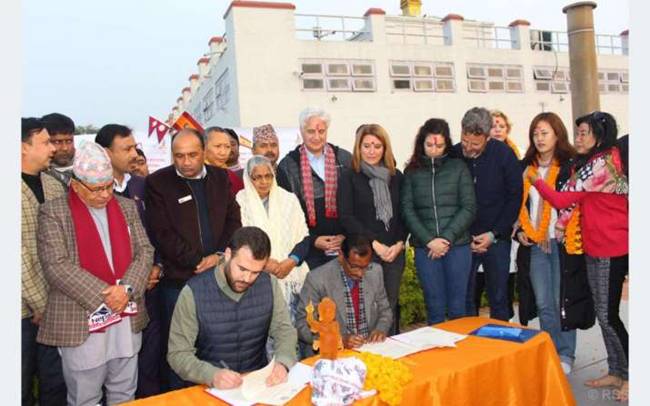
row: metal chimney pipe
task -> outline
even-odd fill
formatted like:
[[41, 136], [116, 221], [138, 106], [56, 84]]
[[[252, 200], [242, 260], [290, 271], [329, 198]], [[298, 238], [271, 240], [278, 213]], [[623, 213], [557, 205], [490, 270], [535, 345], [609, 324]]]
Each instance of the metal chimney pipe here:
[[581, 1], [565, 6], [562, 11], [567, 15], [567, 30], [569, 45], [572, 112], [574, 120], [581, 116], [600, 109], [597, 63], [596, 45], [593, 18], [593, 11], [598, 5], [592, 1]]

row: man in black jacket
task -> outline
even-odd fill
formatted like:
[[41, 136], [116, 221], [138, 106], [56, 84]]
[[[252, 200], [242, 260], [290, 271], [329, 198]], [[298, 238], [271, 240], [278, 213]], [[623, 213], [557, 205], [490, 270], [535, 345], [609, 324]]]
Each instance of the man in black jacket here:
[[490, 308], [490, 317], [501, 320], [509, 320], [511, 316], [509, 311], [507, 291], [511, 244], [512, 227], [516, 220], [520, 208], [523, 190], [522, 170], [514, 153], [505, 143], [489, 139], [489, 134], [492, 124], [492, 118], [488, 109], [475, 107], [465, 113], [461, 123], [462, 127], [461, 143], [454, 145], [454, 154], [464, 159], [474, 180], [477, 208], [477, 215], [470, 229], [473, 241], [471, 245], [473, 256], [472, 269], [468, 285], [467, 304], [468, 315], [473, 316], [478, 314], [474, 300], [474, 294], [477, 268], [482, 264], [486, 275], [486, 283]]
[[352, 159], [351, 153], [327, 142], [327, 133], [331, 117], [323, 110], [308, 107], [299, 115], [300, 130], [304, 143], [297, 147], [281, 160], [277, 169], [277, 179], [278, 185], [295, 194], [298, 198], [306, 217], [310, 235], [312, 239], [309, 252], [305, 260], [312, 270], [337, 256], [344, 237], [337, 206], [337, 187], [343, 168], [350, 168]]
[[[214, 268], [220, 260], [222, 253], [235, 230], [241, 227], [240, 210], [231, 191], [229, 178], [227, 170], [204, 164], [204, 139], [202, 134], [196, 130], [185, 128], [172, 138], [173, 165], [161, 169], [146, 177], [145, 201], [147, 222], [150, 227], [155, 247], [160, 255], [163, 276], [159, 282], [160, 296], [162, 303], [162, 331], [163, 347], [166, 348], [171, 319], [178, 296], [188, 280], [195, 275]], [[182, 386], [180, 379], [167, 367], [171, 388]]]

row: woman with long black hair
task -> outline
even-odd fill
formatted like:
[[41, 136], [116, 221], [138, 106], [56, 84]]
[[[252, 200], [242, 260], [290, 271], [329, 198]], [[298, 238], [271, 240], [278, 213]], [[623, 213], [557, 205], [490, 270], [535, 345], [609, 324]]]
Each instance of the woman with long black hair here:
[[[609, 371], [607, 375], [587, 381], [585, 385], [596, 388], [612, 386], [620, 388], [617, 392], [619, 400], [628, 399], [628, 334], [619, 316], [619, 307], [623, 283], [628, 270], [628, 179], [624, 172], [620, 151], [617, 145], [617, 126], [614, 117], [607, 113], [597, 111], [576, 119], [578, 128], [575, 144], [579, 156], [573, 175], [560, 191], [553, 190], [534, 172], [529, 172], [528, 177], [545, 200], [549, 201], [555, 208], [562, 209], [555, 227], [556, 236], [565, 239], [567, 247], [582, 244], [586, 257], [587, 272], [595, 306], [597, 318], [601, 328], [608, 356]], [[580, 241], [575, 239], [574, 232], [578, 222], [582, 237]], [[579, 210], [579, 215], [573, 216], [575, 210]]]

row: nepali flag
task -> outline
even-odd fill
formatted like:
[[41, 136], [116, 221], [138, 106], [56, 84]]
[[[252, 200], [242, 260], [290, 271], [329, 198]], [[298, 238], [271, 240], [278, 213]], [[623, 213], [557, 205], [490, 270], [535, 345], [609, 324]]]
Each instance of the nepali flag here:
[[156, 133], [159, 144], [161, 142], [165, 135], [169, 132], [170, 128], [167, 124], [151, 116], [149, 118], [149, 126], [148, 136], [149, 138], [155, 131]]
[[191, 115], [191, 114], [186, 111], [184, 111], [172, 126], [177, 132], [187, 127], [194, 129], [202, 133], [205, 132], [203, 128]]

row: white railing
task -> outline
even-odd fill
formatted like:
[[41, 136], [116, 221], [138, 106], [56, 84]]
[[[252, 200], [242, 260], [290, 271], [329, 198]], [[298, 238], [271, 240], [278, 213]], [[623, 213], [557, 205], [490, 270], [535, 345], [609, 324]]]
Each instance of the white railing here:
[[307, 40], [316, 40], [320, 41], [324, 40], [337, 41], [371, 41], [371, 34], [366, 26], [366, 19], [362, 17], [358, 17], [334, 15], [298, 14], [294, 14], [296, 23], [296, 34], [298, 39]]
[[543, 51], [568, 52], [568, 36], [566, 32], [545, 30], [534, 30], [530, 29], [530, 45], [532, 50]]
[[496, 26], [489, 24], [479, 24], [465, 23], [463, 27], [463, 38], [466, 43], [481, 48], [514, 49], [515, 45], [515, 42], [512, 37], [510, 27], [504, 27]]
[[595, 39], [596, 41], [596, 49], [598, 54], [621, 55], [627, 55], [627, 49], [624, 49], [623, 42], [620, 36], [615, 35], [601, 34], [597, 34]]
[[385, 17], [387, 41], [388, 43], [417, 44], [444, 45], [448, 42], [444, 32], [444, 24], [438, 19], [406, 17]]
[[[530, 30], [531, 35], [530, 42], [531, 49], [538, 51], [569, 52], [569, 44], [567, 32], [558, 31], [540, 30]], [[604, 34], [595, 34], [596, 50], [597, 54], [622, 55], [626, 55], [627, 51], [620, 36]]]

